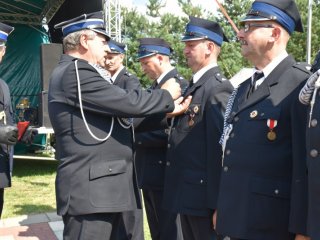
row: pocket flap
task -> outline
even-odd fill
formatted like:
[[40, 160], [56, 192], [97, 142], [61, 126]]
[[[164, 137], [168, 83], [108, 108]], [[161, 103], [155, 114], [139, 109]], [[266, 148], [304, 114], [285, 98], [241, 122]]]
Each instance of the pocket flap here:
[[266, 179], [254, 178], [251, 183], [251, 190], [252, 192], [264, 195], [281, 198], [289, 198], [290, 196], [290, 183], [281, 181], [278, 181]]
[[126, 172], [126, 160], [113, 160], [115, 161], [104, 162], [100, 162], [92, 164], [90, 168], [90, 180], [106, 176], [118, 174]]
[[206, 175], [201, 172], [198, 172], [186, 171], [184, 175], [184, 178], [185, 182], [194, 184], [198, 184], [203, 185], [201, 184], [206, 184]]

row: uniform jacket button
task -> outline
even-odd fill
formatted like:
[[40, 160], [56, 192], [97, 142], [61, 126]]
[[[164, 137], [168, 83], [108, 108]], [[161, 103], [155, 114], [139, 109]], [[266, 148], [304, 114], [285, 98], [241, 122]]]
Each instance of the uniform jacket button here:
[[226, 172], [228, 171], [228, 166], [224, 166], [223, 171]]
[[318, 151], [316, 149], [312, 149], [310, 152], [311, 157], [317, 157], [318, 155]]
[[230, 138], [234, 138], [235, 134], [233, 133], [231, 133], [230, 136]]
[[227, 149], [229, 150], [226, 150], [226, 155], [230, 155], [231, 151], [232, 150]]
[[317, 119], [312, 119], [311, 124], [312, 127], [316, 127], [317, 125]]
[[158, 163], [161, 164], [162, 164], [162, 163], [161, 159]]
[[235, 122], [239, 121], [239, 117], [237, 115], [234, 119]]
[[169, 166], [170, 166], [170, 162], [167, 162], [166, 165]]
[[109, 168], [108, 171], [111, 172], [112, 172], [112, 168]]
[[277, 196], [279, 194], [279, 190], [277, 189], [275, 189], [274, 192]]
[[167, 144], [167, 148], [170, 148], [172, 146], [169, 144]]

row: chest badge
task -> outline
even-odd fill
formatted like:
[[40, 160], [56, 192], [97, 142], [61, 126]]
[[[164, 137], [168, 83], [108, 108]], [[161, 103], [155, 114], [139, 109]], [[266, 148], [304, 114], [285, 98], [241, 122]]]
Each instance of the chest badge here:
[[258, 111], [257, 110], [253, 110], [250, 114], [250, 118], [254, 118], [258, 115]]

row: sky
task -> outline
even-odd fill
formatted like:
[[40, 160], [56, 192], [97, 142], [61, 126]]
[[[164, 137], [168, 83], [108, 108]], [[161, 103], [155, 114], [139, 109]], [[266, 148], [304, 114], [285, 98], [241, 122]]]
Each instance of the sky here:
[[[143, 13], [146, 12], [146, 6], [148, 2], [148, 0], [122, 0], [119, 2], [123, 5], [128, 6], [135, 7]], [[164, 4], [165, 2], [167, 7], [163, 8], [163, 12], [168, 12], [175, 13], [178, 15], [183, 15], [182, 11], [179, 6], [177, 0], [162, 0]], [[217, 6], [215, 0], [191, 0], [191, 1], [194, 6], [198, 6], [199, 5], [203, 8], [208, 10], [208, 12], [211, 8], [214, 14], [217, 10]]]

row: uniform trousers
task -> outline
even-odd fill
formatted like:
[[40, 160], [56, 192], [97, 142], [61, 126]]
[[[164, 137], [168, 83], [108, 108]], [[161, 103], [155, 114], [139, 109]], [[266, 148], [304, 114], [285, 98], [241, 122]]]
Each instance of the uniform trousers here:
[[217, 240], [219, 239], [216, 233], [213, 228], [212, 221], [212, 217], [205, 217], [195, 216], [180, 214], [182, 228], [183, 236], [184, 240]]
[[180, 218], [178, 214], [167, 211], [162, 208], [162, 204], [163, 190], [147, 190], [143, 189], [143, 194], [146, 213], [151, 234], [152, 240], [183, 240]]
[[93, 213], [95, 214], [81, 215], [74, 216], [67, 214], [62, 216], [64, 224], [63, 239], [66, 240], [114, 240], [126, 240], [130, 239], [123, 230], [124, 230], [124, 225], [122, 217], [122, 213]]
[[124, 226], [123, 232], [126, 234], [127, 238], [122, 238], [120, 239], [140, 240], [144, 240], [143, 221], [143, 210], [141, 209], [135, 209], [137, 210], [123, 212], [122, 215]]

